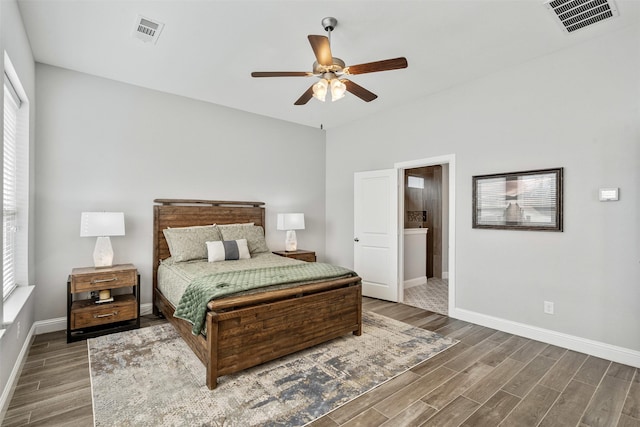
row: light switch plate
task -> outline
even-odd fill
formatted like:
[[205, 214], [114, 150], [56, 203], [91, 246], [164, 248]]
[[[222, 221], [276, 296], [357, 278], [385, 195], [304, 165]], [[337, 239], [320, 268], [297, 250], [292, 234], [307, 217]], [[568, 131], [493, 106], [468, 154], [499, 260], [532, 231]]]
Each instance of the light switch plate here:
[[599, 191], [599, 200], [602, 201], [618, 201], [619, 199], [619, 189], [617, 188], [600, 188]]

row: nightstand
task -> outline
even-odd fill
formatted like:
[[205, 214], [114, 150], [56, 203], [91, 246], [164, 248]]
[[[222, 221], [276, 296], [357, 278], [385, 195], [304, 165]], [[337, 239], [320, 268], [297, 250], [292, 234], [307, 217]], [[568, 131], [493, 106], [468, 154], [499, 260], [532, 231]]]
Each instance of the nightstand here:
[[[67, 281], [67, 343], [106, 334], [140, 328], [140, 303], [139, 274], [135, 266], [131, 264], [123, 264], [104, 268], [86, 267], [73, 269]], [[91, 293], [99, 294], [101, 290], [103, 297], [107, 292], [111, 298], [104, 298], [105, 302], [99, 302], [99, 297], [93, 297]]]
[[294, 251], [273, 251], [274, 254], [285, 257], [292, 258], [303, 261], [310, 262], [316, 262], [316, 256], [314, 251], [300, 250]]

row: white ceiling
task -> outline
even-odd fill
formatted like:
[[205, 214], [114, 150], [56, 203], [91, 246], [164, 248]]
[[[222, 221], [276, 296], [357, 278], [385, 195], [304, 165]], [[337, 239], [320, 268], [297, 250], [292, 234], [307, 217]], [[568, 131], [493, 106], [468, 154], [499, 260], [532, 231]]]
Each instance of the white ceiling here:
[[[19, 5], [36, 61], [111, 79], [314, 127], [332, 128], [439, 91], [571, 46], [640, 22], [640, 0], [616, 0], [620, 16], [570, 34], [564, 33], [540, 0], [528, 0], [314, 1], [122, 0], [18, 0]], [[407, 69], [352, 76], [351, 80], [379, 95], [378, 99], [367, 103], [350, 94], [340, 101], [322, 103], [312, 98], [306, 106], [293, 106], [294, 101], [316, 80], [312, 77], [250, 78], [250, 71], [311, 71], [314, 56], [307, 38], [308, 34], [326, 34], [320, 23], [325, 16], [335, 16], [339, 23], [331, 37], [332, 53], [350, 65], [404, 56], [409, 64]], [[131, 36], [138, 14], [162, 22], [165, 26], [156, 45], [145, 43]]]

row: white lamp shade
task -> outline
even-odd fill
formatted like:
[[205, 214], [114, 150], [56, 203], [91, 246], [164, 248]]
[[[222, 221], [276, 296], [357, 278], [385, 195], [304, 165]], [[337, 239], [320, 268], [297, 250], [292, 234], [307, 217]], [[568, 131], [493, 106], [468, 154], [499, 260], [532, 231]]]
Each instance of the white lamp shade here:
[[84, 237], [121, 236], [125, 235], [124, 212], [82, 212], [81, 217], [81, 227], [80, 236]]
[[300, 230], [305, 229], [304, 214], [302, 213], [287, 213], [283, 214], [277, 214], [277, 230]]
[[328, 84], [326, 80], [321, 78], [318, 82], [313, 85], [313, 97], [323, 102], [324, 102], [326, 97]]
[[346, 86], [343, 82], [336, 78], [336, 79], [331, 80], [331, 88], [332, 102], [336, 101], [344, 97], [345, 96]]

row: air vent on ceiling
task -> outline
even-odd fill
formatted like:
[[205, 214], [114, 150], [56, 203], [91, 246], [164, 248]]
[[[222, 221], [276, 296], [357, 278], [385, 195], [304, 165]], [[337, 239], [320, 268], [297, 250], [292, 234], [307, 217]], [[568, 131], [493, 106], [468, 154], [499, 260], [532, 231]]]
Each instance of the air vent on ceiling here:
[[155, 44], [164, 26], [164, 24], [139, 15], [136, 19], [134, 29], [132, 33], [134, 37], [139, 39], [145, 42], [151, 42]]
[[545, 1], [544, 4], [562, 26], [565, 32], [569, 33], [591, 25], [611, 18], [619, 15], [618, 10], [613, 0], [552, 0], [550, 1]]

